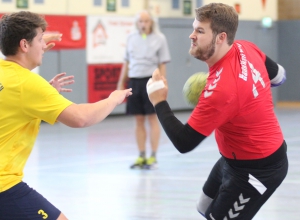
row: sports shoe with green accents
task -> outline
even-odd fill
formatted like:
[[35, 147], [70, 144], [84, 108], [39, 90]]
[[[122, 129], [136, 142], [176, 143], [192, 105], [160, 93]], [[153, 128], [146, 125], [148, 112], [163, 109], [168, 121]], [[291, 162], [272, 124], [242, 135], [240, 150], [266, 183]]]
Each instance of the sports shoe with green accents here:
[[143, 169], [145, 164], [146, 164], [146, 158], [140, 157], [138, 157], [135, 162], [135, 163], [130, 166], [130, 169]]
[[155, 157], [149, 157], [146, 161], [145, 166], [144, 164], [144, 169], [157, 169], [157, 161]]

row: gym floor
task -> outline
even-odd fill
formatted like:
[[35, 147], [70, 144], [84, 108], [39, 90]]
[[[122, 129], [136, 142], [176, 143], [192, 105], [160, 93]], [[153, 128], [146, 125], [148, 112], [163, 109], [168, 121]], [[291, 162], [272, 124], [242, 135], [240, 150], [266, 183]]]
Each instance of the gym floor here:
[[[134, 119], [130, 116], [110, 116], [100, 123], [89, 128], [79, 129], [70, 128], [58, 123], [52, 126], [45, 123], [41, 124], [40, 132], [35, 146], [24, 170], [25, 174], [24, 181], [39, 192], [57, 207], [71, 220], [193, 220], [204, 219], [196, 210], [196, 204], [203, 185], [213, 165], [220, 156], [213, 135], [209, 137], [194, 150], [186, 154], [181, 154], [174, 148], [162, 129], [159, 151], [157, 155], [159, 168], [155, 170], [130, 170], [129, 166], [134, 162], [138, 154], [134, 134]], [[254, 218], [254, 220], [280, 220], [285, 219], [298, 220], [300, 215], [299, 205], [300, 201], [300, 109], [294, 108], [276, 108], [276, 112], [288, 146], [289, 170], [287, 177], [282, 184]], [[176, 116], [185, 124], [191, 111], [175, 112]]]

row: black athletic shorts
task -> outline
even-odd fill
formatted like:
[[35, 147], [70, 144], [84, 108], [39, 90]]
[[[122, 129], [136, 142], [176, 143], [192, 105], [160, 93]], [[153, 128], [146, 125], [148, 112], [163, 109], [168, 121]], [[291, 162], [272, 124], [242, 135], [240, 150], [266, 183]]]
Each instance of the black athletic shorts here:
[[288, 161], [286, 153], [287, 148], [285, 142], [284, 142], [278, 150], [270, 156], [261, 160], [251, 161], [251, 163], [245, 162], [243, 167], [241, 164], [236, 165], [233, 161], [228, 160], [223, 157], [220, 158], [213, 168], [203, 188], [203, 193], [212, 199], [212, 201], [205, 213], [205, 218], [212, 220], [228, 220], [232, 219], [237, 220], [251, 220], [262, 206], [270, 197], [285, 178], [288, 170]]
[[144, 78], [130, 78], [128, 84], [128, 88], [132, 88], [132, 92], [133, 94], [127, 98], [126, 113], [132, 115], [143, 115], [154, 114], [155, 110], [153, 106], [148, 97], [147, 91], [146, 89], [146, 85], [148, 81], [151, 77], [148, 77]]
[[23, 182], [20, 183], [5, 191], [0, 193], [0, 220], [45, 220], [43, 219], [52, 220], [57, 220], [61, 212], [40, 194]]

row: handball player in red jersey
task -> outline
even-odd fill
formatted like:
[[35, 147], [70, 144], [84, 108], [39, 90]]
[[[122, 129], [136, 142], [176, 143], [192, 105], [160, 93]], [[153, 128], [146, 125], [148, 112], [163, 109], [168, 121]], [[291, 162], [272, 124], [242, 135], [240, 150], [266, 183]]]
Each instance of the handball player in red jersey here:
[[287, 147], [280, 126], [273, 109], [271, 86], [278, 86], [285, 81], [285, 69], [267, 56], [253, 43], [242, 40], [234, 40], [238, 25], [238, 16], [233, 7], [220, 3], [211, 3], [195, 10], [196, 17], [193, 23], [193, 31], [190, 36], [191, 42], [190, 54], [196, 58], [207, 63], [209, 71], [206, 87], [202, 92], [197, 105], [191, 114], [186, 124], [182, 124], [174, 115], [166, 101], [168, 88], [165, 80], [160, 75], [158, 70], [154, 71], [152, 78], [153, 82], [161, 80], [165, 81], [165, 87], [148, 94], [151, 101], [155, 108], [159, 119], [166, 133], [179, 152], [184, 153], [191, 151], [201, 143], [206, 137], [215, 132], [215, 137], [221, 157], [214, 166], [204, 185], [197, 207], [198, 212], [207, 219], [214, 220], [225, 220], [234, 219], [251, 220], [262, 206], [270, 197], [285, 178], [288, 170]]

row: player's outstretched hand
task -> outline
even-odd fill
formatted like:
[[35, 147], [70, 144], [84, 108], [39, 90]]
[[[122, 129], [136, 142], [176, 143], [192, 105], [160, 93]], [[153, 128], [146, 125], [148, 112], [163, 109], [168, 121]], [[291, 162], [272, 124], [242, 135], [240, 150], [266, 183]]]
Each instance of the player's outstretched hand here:
[[153, 73], [147, 84], [147, 90], [148, 96], [150, 100], [153, 105], [154, 106], [160, 102], [164, 101], [167, 99], [168, 91], [168, 86], [167, 81], [160, 73], [159, 69], [156, 69]]
[[48, 43], [51, 41], [61, 41], [62, 37], [62, 34], [59, 33], [55, 34], [51, 33], [47, 33], [43, 35], [43, 40], [44, 40], [46, 44], [46, 48], [44, 48], [44, 52], [47, 52], [48, 51], [55, 46], [55, 43], [54, 42]]
[[73, 84], [74, 82], [74, 75], [68, 76], [67, 77], [65, 72], [63, 73], [57, 74], [54, 78], [49, 81], [50, 84], [59, 92], [72, 92], [72, 89], [63, 88], [63, 86]]
[[118, 105], [122, 103], [126, 97], [127, 97], [131, 95], [132, 95], [132, 88], [128, 88], [130, 89], [120, 90], [116, 90], [112, 92], [109, 96], [109, 98], [116, 102], [117, 104]]

